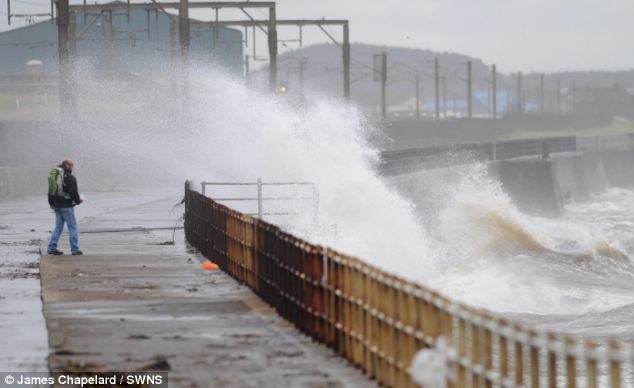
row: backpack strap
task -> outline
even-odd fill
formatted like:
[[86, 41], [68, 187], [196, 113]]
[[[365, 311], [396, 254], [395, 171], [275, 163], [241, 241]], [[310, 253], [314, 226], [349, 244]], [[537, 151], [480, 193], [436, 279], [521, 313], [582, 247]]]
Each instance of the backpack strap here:
[[48, 195], [62, 197], [65, 195], [63, 187], [64, 177], [64, 171], [61, 167], [58, 167], [51, 169], [48, 179], [49, 187]]
[[57, 186], [56, 195], [62, 197], [64, 196], [64, 191], [63, 187], [64, 179], [64, 171], [61, 167], [57, 167], [56, 170], [58, 171], [56, 179], [57, 183]]

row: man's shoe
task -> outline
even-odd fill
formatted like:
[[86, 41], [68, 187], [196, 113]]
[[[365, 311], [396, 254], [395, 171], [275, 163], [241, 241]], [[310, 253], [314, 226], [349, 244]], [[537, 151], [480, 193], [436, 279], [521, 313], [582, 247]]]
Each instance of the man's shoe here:
[[57, 250], [51, 251], [47, 251], [47, 254], [52, 255], [63, 255], [63, 252], [56, 249]]
[[72, 255], [83, 255], [83, 252], [81, 251], [75, 251], [77, 252], [72, 252]]

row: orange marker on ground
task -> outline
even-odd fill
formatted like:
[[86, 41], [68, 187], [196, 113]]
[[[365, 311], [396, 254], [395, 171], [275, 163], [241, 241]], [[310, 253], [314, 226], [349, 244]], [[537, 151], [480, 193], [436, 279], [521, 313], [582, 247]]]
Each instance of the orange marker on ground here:
[[205, 270], [217, 270], [219, 269], [218, 265], [212, 262], [208, 261], [207, 261], [202, 264], [202, 268]]

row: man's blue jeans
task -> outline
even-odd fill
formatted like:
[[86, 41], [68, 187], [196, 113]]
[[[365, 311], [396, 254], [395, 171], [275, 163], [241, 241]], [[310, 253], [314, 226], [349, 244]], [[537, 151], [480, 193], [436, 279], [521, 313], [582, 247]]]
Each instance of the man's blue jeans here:
[[68, 227], [71, 251], [72, 253], [79, 251], [79, 247], [77, 225], [73, 207], [66, 208], [55, 208], [56, 223], [48, 248], [48, 252], [57, 250], [57, 245], [64, 228], [64, 222]]

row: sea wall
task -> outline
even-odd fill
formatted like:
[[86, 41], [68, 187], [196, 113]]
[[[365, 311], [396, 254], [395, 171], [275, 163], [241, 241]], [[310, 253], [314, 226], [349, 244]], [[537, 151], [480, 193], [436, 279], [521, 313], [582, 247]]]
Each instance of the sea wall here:
[[[24, 122], [8, 123], [0, 121], [0, 199], [46, 194], [46, 178], [51, 168], [57, 166], [65, 158], [72, 158], [75, 162], [74, 173], [77, 177], [80, 191], [97, 191], [138, 187], [170, 185], [178, 178], [179, 183], [181, 178], [163, 165], [170, 161], [146, 150], [136, 153], [130, 143], [133, 139], [122, 137], [120, 134], [136, 130], [151, 133], [147, 128], [129, 128], [112, 123], [74, 122], [71, 129], [60, 128], [60, 124], [55, 122]], [[99, 144], [103, 138], [106, 144]], [[124, 150], [120, 152], [119, 147]]]
[[[46, 188], [44, 183], [38, 185], [32, 177], [31, 167], [23, 166], [0, 166], [0, 199], [12, 198], [36, 194], [39, 190], [40, 193], [45, 193]], [[42, 182], [46, 181], [43, 177]]]
[[432, 145], [462, 144], [467, 143], [495, 142], [500, 135], [520, 130], [525, 131], [558, 131], [564, 129], [577, 129], [601, 127], [610, 125], [613, 119], [611, 115], [532, 115], [512, 115], [494, 120], [481, 118], [465, 119], [467, 118], [436, 121], [430, 120], [408, 120], [390, 121], [379, 124], [380, 130], [374, 142], [381, 150], [390, 150], [408, 148], [428, 147]]
[[601, 159], [605, 172], [607, 181], [609, 182], [610, 186], [626, 188], [634, 186], [634, 149], [624, 149], [622, 150], [607, 150], [601, 151]]
[[532, 214], [546, 216], [553, 216], [561, 214], [563, 207], [563, 200], [557, 182], [557, 178], [554, 174], [552, 160], [548, 160], [533, 158], [499, 160], [489, 164], [490, 174], [496, 176], [505, 191], [520, 210]]
[[54, 153], [49, 151], [56, 146], [52, 129], [55, 124], [48, 122], [0, 122], [0, 199], [23, 197], [33, 195], [46, 195], [46, 177], [51, 167], [56, 165], [63, 157], [62, 153], [51, 158]]
[[[587, 151], [567, 152], [552, 155], [546, 158], [530, 157], [485, 162], [488, 174], [492, 179], [497, 180], [516, 206], [522, 211], [532, 215], [551, 216], [560, 215], [566, 202], [584, 200], [611, 187], [633, 188], [634, 182], [634, 149], [624, 148]], [[424, 209], [425, 203], [436, 203], [443, 200], [432, 186], [440, 184], [446, 185], [456, 184], [470, 171], [466, 165], [454, 165], [449, 167], [427, 169], [386, 177], [386, 181], [415, 203], [418, 208]]]

